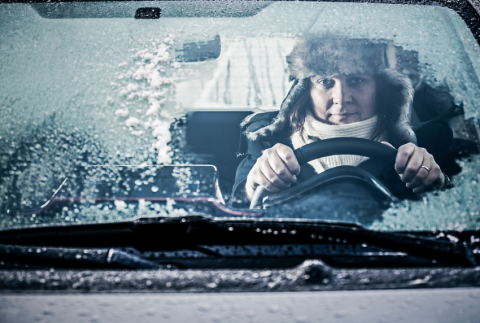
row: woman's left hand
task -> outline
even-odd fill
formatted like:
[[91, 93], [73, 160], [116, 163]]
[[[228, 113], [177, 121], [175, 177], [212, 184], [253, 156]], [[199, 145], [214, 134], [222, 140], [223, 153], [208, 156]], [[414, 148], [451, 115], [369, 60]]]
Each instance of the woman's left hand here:
[[[434, 158], [426, 149], [419, 147], [412, 143], [408, 143], [398, 148], [397, 157], [396, 155], [395, 170], [400, 176], [401, 180], [405, 183], [407, 188], [412, 189], [414, 193], [419, 193], [425, 190], [432, 184], [440, 188], [444, 186], [445, 182], [445, 178], [439, 166], [435, 161]], [[388, 145], [393, 146], [387, 142], [381, 142]]]

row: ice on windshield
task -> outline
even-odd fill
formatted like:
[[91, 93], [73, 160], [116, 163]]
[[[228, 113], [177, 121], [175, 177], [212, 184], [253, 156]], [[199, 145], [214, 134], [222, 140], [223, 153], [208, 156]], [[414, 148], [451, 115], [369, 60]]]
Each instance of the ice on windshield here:
[[[88, 165], [121, 165], [214, 164], [220, 168], [220, 185], [226, 199], [229, 195], [235, 168], [223, 160], [214, 160], [206, 153], [199, 153], [185, 143], [186, 113], [205, 110], [258, 112], [278, 109], [290, 88], [285, 59], [297, 41], [309, 35], [336, 35], [349, 38], [383, 40], [404, 51], [417, 66], [416, 71], [405, 70], [417, 84], [448, 93], [453, 105], [463, 108], [464, 114], [456, 120], [455, 138], [472, 142], [478, 134], [480, 91], [480, 47], [460, 16], [452, 10], [435, 6], [341, 3], [308, 3], [286, 2], [258, 4], [242, 3], [242, 10], [249, 14], [223, 15], [212, 8], [174, 2], [141, 2], [123, 3], [115, 13], [111, 3], [1, 4], [0, 64], [1, 68], [0, 88], [0, 144], [1, 150], [0, 211], [2, 215], [2, 228], [31, 225], [36, 222], [23, 221], [12, 223], [6, 210], [29, 210], [45, 203], [68, 176], [87, 176], [78, 170]], [[450, 190], [422, 195], [418, 200], [405, 200], [392, 204], [371, 227], [381, 230], [408, 230], [479, 229], [479, 222], [478, 155], [457, 156], [462, 171], [452, 178], [456, 187]], [[133, 13], [140, 7], [162, 7], [161, 19], [133, 19]], [[77, 223], [104, 221], [106, 217], [88, 218], [80, 214]], [[181, 57], [187, 55], [199, 56], [204, 49], [211, 53], [195, 62]], [[188, 174], [181, 173], [181, 178], [189, 181]], [[227, 146], [237, 146], [237, 138]], [[76, 9], [66, 10], [70, 4]]]

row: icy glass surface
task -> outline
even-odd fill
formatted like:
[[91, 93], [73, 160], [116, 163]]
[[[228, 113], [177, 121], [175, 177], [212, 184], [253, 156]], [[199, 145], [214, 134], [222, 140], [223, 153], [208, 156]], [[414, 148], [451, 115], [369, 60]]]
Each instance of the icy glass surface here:
[[435, 193], [423, 194], [421, 201], [405, 201], [395, 204], [384, 212], [383, 219], [372, 224], [371, 228], [377, 230], [398, 231], [454, 230], [458, 231], [469, 230], [480, 230], [480, 203], [478, 198], [480, 195], [480, 157], [477, 155], [471, 158], [460, 160], [459, 163], [463, 168], [461, 173], [455, 177], [453, 181], [455, 185], [452, 189]]
[[[139, 2], [124, 3], [90, 3], [0, 4], [0, 168], [0, 204], [1, 228], [35, 225], [35, 221], [12, 222], [7, 210], [29, 210], [47, 202], [67, 176], [99, 177], [103, 173], [86, 175], [79, 170], [88, 165], [164, 165], [182, 161], [181, 152], [172, 147], [171, 124], [190, 110], [252, 111], [278, 109], [291, 85], [287, 76], [285, 59], [297, 40], [309, 34], [334, 34], [354, 38], [383, 39], [417, 55], [419, 79], [433, 88], [447, 87], [456, 105], [464, 107], [464, 118], [478, 128], [480, 93], [480, 49], [464, 22], [454, 11], [442, 7], [373, 4], [280, 2], [263, 4], [228, 2], [220, 8], [207, 3]], [[459, 161], [463, 171], [452, 179], [457, 187], [448, 191], [427, 194], [418, 201], [404, 201], [393, 205], [371, 227], [382, 230], [479, 229], [478, 175], [480, 168], [477, 154]], [[221, 49], [218, 56], [195, 62], [185, 61], [191, 44], [215, 44], [219, 42]], [[134, 19], [135, 10], [142, 7], [162, 7], [161, 19]], [[105, 216], [93, 217], [74, 211], [75, 223], [108, 221], [115, 218]], [[55, 223], [71, 223], [71, 215], [63, 215]]]

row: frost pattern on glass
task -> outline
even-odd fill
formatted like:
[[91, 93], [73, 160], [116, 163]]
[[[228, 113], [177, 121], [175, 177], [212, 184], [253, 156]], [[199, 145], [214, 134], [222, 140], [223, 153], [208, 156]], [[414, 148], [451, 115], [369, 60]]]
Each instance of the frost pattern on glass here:
[[191, 177], [191, 173], [190, 168], [186, 167], [175, 167], [173, 171], [172, 176], [176, 179], [176, 183], [177, 185], [180, 189], [179, 193], [182, 194], [188, 194], [192, 192], [189, 189], [189, 187], [192, 183]]
[[[251, 110], [278, 109], [290, 86], [287, 76], [285, 57], [298, 39], [310, 34], [335, 34], [355, 38], [384, 39], [406, 50], [418, 53], [420, 79], [433, 88], [447, 87], [457, 105], [463, 105], [466, 119], [478, 118], [480, 97], [480, 48], [461, 18], [452, 10], [438, 7], [377, 4], [280, 2], [270, 4], [250, 17], [220, 18], [213, 16], [194, 18], [200, 7], [180, 8], [177, 2], [124, 2], [117, 18], [100, 18], [103, 13], [110, 12], [111, 4], [94, 3], [96, 18], [50, 19], [40, 16], [30, 4], [0, 4], [0, 64], [1, 68], [0, 91], [0, 210], [3, 221], [0, 228], [50, 223], [48, 219], [39, 220], [36, 216], [25, 217], [12, 224], [5, 211], [35, 209], [47, 202], [67, 177], [78, 184], [71, 192], [83, 197], [100, 194], [94, 184], [100, 179], [110, 184], [112, 191], [142, 189], [151, 193], [163, 193], [148, 182], [148, 174], [137, 183], [121, 183], [124, 178], [113, 171], [84, 170], [87, 165], [153, 165], [188, 162], [200, 164], [172, 148], [171, 124], [191, 110], [212, 109], [224, 110], [241, 109]], [[479, 209], [478, 194], [478, 155], [461, 161], [462, 172], [453, 179], [456, 186], [453, 190], [425, 194], [420, 201], [404, 201], [391, 207], [371, 228], [382, 230], [457, 230], [478, 229]], [[100, 216], [85, 216], [81, 207], [67, 210], [52, 223], [78, 223], [107, 221], [126, 218], [140, 214], [172, 214], [168, 202], [163, 206], [140, 202], [131, 213], [127, 204], [119, 202], [110, 207]], [[178, 46], [211, 40], [219, 36], [222, 52], [217, 59], [187, 63], [177, 62], [176, 57]], [[156, 6], [160, 3], [168, 14], [157, 20], [138, 20], [125, 18], [131, 8]], [[186, 168], [179, 168], [173, 176], [185, 193], [196, 185]], [[89, 3], [75, 3], [77, 12], [89, 14]], [[69, 4], [47, 4], [53, 8]], [[181, 11], [183, 18], [174, 18]]]
[[[135, 136], [148, 136], [152, 142], [151, 148], [157, 152], [157, 162], [161, 164], [171, 164], [171, 152], [168, 144], [171, 140], [171, 135], [169, 129], [172, 117], [167, 110], [160, 110], [166, 102], [168, 93], [174, 92], [172, 88], [173, 78], [165, 76], [171, 73], [170, 69], [179, 67], [180, 63], [172, 61], [171, 52], [175, 37], [171, 35], [161, 40], [152, 40], [149, 45], [150, 49], [143, 49], [132, 55], [134, 64], [125, 62], [119, 63], [118, 68], [125, 69], [117, 78], [118, 93], [120, 97], [120, 109], [114, 111], [120, 122], [124, 122], [131, 134]], [[112, 97], [108, 97], [106, 102], [113, 101]], [[149, 136], [144, 132], [151, 132]]]
[[354, 38], [383, 39], [392, 40], [395, 45], [401, 46], [406, 50], [413, 50], [419, 52], [419, 62], [421, 77], [423, 81], [435, 88], [445, 85], [450, 89], [457, 105], [463, 104], [465, 111], [465, 118], [479, 118], [478, 103], [480, 99], [480, 84], [478, 74], [480, 70], [480, 49], [473, 36], [461, 18], [451, 9], [433, 6], [392, 5], [386, 4], [357, 4], [335, 3], [322, 3], [316, 22], [308, 32], [314, 34], [326, 34], [341, 35]]
[[435, 231], [448, 230], [464, 231], [465, 230], [480, 230], [480, 204], [479, 200], [480, 192], [480, 156], [476, 155], [471, 157], [471, 160], [461, 160], [459, 163], [462, 168], [462, 172], [453, 179], [454, 188], [433, 193], [422, 194], [421, 201], [410, 201], [406, 200], [399, 203], [394, 204], [384, 212], [383, 219], [372, 224], [371, 228], [376, 230], [399, 231], [406, 231], [429, 230]]

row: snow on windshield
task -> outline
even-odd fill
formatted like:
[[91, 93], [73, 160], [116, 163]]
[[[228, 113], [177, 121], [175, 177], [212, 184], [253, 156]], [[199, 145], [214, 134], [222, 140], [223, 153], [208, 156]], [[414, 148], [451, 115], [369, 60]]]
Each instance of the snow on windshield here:
[[[18, 226], [9, 220], [6, 209], [36, 209], [48, 200], [67, 176], [82, 176], [78, 169], [87, 165], [163, 165], [173, 163], [199, 163], [197, 157], [206, 160], [205, 155], [186, 154], [182, 149], [186, 146], [171, 144], [182, 139], [178, 132], [171, 132], [187, 112], [206, 110], [228, 111], [235, 110], [253, 111], [278, 109], [291, 85], [287, 75], [285, 58], [298, 40], [310, 34], [381, 40], [390, 42], [412, 56], [417, 64], [416, 81], [433, 89], [446, 89], [454, 105], [464, 107], [463, 122], [478, 131], [480, 92], [480, 48], [460, 16], [451, 10], [441, 7], [398, 5], [341, 3], [301, 3], [293, 2], [265, 3], [266, 7], [244, 17], [219, 17], [212, 14], [196, 18], [202, 9], [180, 11], [181, 5], [175, 2], [142, 2], [122, 3], [122, 14], [103, 19], [100, 12], [108, 12], [110, 4], [98, 2], [94, 10], [90, 10], [91, 3], [76, 3], [83, 16], [62, 18], [54, 4], [1, 4], [0, 64], [1, 68], [0, 88], [0, 135], [1, 157], [0, 207], [3, 228]], [[381, 230], [406, 230], [479, 229], [479, 220], [478, 155], [458, 158], [462, 171], [452, 179], [456, 187], [452, 190], [426, 194], [417, 201], [406, 200], [392, 205], [372, 227]], [[218, 42], [221, 50], [217, 57], [189, 61], [178, 56], [181, 50], [184, 56], [189, 44], [211, 43]], [[135, 20], [127, 13], [137, 8], [162, 6], [162, 18], [155, 20]], [[77, 223], [103, 220], [84, 217], [80, 214]], [[463, 132], [454, 130], [458, 139], [465, 139]], [[95, 12], [96, 18], [84, 18], [89, 13]], [[180, 19], [174, 16], [183, 11]], [[231, 185], [224, 179], [224, 187]]]
[[[162, 40], [152, 40], [150, 44], [151, 49], [143, 49], [132, 55], [133, 59], [136, 63], [133, 68], [128, 69], [117, 77], [117, 82], [122, 82], [113, 84], [119, 88], [118, 96], [127, 99], [125, 103], [120, 103], [121, 108], [115, 111], [116, 116], [126, 119], [124, 122], [130, 132], [134, 136], [143, 136], [147, 130], [151, 133], [152, 149], [157, 150], [157, 162], [163, 164], [170, 164], [171, 160], [170, 156], [171, 152], [168, 144], [171, 140], [169, 128], [171, 117], [167, 109], [161, 109], [167, 100], [166, 96], [170, 90], [170, 84], [174, 81], [169, 77], [165, 76], [169, 67], [178, 68], [180, 64], [172, 61], [170, 54], [171, 47], [175, 42], [172, 34]], [[133, 66], [127, 62], [122, 62], [117, 66], [122, 67]], [[142, 109], [142, 101], [147, 101], [148, 105], [148, 109]], [[112, 97], [108, 97], [107, 101], [113, 101]]]

